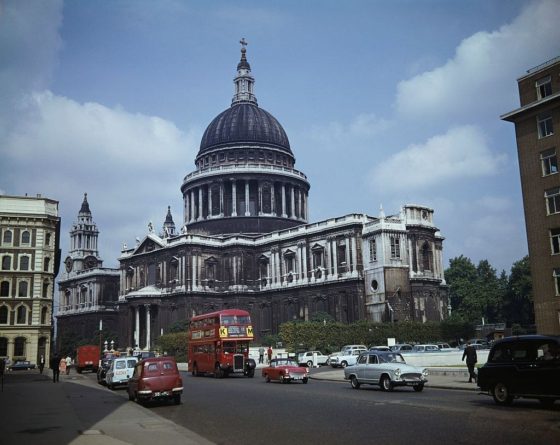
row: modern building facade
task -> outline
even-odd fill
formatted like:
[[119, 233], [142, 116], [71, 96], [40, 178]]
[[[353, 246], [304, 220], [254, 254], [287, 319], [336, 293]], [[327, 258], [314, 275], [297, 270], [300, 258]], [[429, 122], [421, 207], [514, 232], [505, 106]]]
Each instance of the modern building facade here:
[[318, 314], [328, 314], [336, 320], [345, 323], [368, 319], [373, 321], [442, 320], [447, 316], [448, 299], [443, 274], [442, 246], [443, 238], [434, 223], [434, 210], [422, 205], [404, 205], [398, 214], [392, 216], [351, 214], [314, 223], [308, 223], [308, 196], [310, 185], [305, 174], [295, 169], [295, 157], [285, 131], [276, 119], [257, 104], [253, 79], [242, 40], [241, 58], [234, 81], [235, 91], [231, 105], [211, 122], [204, 133], [195, 163], [196, 170], [186, 175], [181, 185], [184, 207], [181, 228], [177, 230], [169, 208], [161, 231], [157, 233], [150, 222], [146, 236], [133, 248], [124, 249], [120, 258], [119, 308], [121, 320], [120, 339], [132, 347], [147, 349], [173, 324], [199, 314], [225, 308], [247, 309], [252, 315], [255, 334], [259, 337], [278, 333], [280, 323], [295, 320], [308, 320]]
[[18, 360], [28, 360], [36, 364], [42, 354], [49, 359], [52, 340], [53, 301], [55, 281], [58, 272], [60, 260], [60, 219], [58, 215], [58, 201], [39, 196], [33, 197], [25, 197], [0, 195], [0, 357], [6, 357], [13, 361]]
[[119, 279], [120, 274], [118, 269], [104, 268], [98, 249], [98, 240], [99, 232], [96, 224], [93, 220], [86, 193], [80, 209], [70, 232], [70, 249], [64, 261], [65, 269], [58, 282], [59, 292], [59, 307], [57, 313], [57, 344], [65, 349], [67, 345], [90, 340], [96, 337], [98, 342], [114, 340], [119, 329], [118, 310], [117, 306]]
[[516, 135], [531, 271], [536, 325], [538, 333], [560, 335], [560, 177], [558, 169], [558, 157], [560, 145], [560, 56], [530, 70], [518, 80], [520, 107], [500, 117], [514, 123]]

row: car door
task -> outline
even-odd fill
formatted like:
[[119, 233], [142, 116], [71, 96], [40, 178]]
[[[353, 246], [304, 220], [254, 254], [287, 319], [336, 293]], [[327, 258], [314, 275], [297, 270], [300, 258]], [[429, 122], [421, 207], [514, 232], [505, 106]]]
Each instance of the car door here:
[[545, 340], [537, 340], [533, 342], [535, 359], [533, 364], [531, 374], [534, 376], [528, 384], [528, 390], [532, 394], [540, 394], [560, 397], [560, 346], [555, 339], [549, 339]]
[[367, 360], [368, 356], [365, 354], [361, 356], [357, 359], [356, 366], [356, 372], [355, 370], [359, 382], [365, 382], [366, 376], [365, 371], [366, 373], [366, 368]]
[[127, 370], [126, 379], [127, 381], [131, 378], [134, 371], [135, 366], [137, 362], [137, 359], [133, 358], [128, 358], [127, 361], [127, 367], [126, 372]]
[[370, 354], [366, 356], [367, 358], [367, 364], [364, 365], [365, 370], [364, 373], [364, 382], [371, 383], [377, 383], [379, 379], [379, 371], [378, 373], [379, 363], [378, 356], [375, 354]]

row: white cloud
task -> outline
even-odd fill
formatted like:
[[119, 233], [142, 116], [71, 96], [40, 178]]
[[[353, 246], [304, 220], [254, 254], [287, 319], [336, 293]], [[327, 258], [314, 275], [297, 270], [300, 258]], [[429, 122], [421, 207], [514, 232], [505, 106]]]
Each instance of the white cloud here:
[[511, 73], [523, 74], [530, 67], [558, 55], [560, 38], [560, 8], [557, 0], [542, 0], [529, 4], [514, 21], [493, 32], [479, 32], [463, 40], [457, 48], [453, 58], [444, 65], [399, 83], [397, 88], [396, 107], [398, 112], [404, 116], [423, 119], [440, 117], [444, 118], [467, 117], [472, 114], [494, 116], [507, 111], [509, 107], [515, 106], [515, 80], [511, 78]]
[[486, 142], [484, 135], [477, 127], [466, 125], [459, 127], [453, 127], [447, 133], [430, 138], [423, 144], [412, 144], [402, 151], [395, 154], [375, 167], [371, 174], [372, 184], [385, 190], [400, 190], [424, 188], [439, 185], [444, 182], [453, 182], [466, 178], [472, 178], [494, 174], [505, 160], [505, 156], [492, 154]]
[[62, 233], [65, 243], [70, 224], [75, 220], [84, 192], [88, 193], [94, 219], [108, 230], [100, 237], [101, 255], [114, 265], [121, 243], [145, 234], [147, 222], [152, 219], [157, 229], [163, 221], [169, 203], [172, 207], [175, 221], [180, 227], [182, 216], [181, 198], [179, 188], [179, 181], [189, 169], [199, 138], [195, 131], [184, 133], [172, 123], [156, 117], [130, 113], [121, 108], [112, 109], [97, 103], [82, 104], [46, 91], [28, 96], [20, 114], [25, 117], [3, 141], [4, 164], [0, 187], [10, 194], [39, 193], [59, 201], [63, 220]]

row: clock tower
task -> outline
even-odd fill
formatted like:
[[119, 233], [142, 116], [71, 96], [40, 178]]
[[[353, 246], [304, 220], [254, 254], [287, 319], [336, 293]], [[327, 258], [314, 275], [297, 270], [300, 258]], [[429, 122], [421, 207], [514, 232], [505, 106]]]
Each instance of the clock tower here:
[[76, 272], [98, 268], [102, 266], [102, 262], [98, 252], [98, 232], [96, 224], [93, 220], [87, 199], [87, 193], [85, 193], [81, 207], [78, 214], [78, 219], [73, 225], [70, 234], [71, 240], [69, 254], [64, 261], [66, 273], [69, 274]]

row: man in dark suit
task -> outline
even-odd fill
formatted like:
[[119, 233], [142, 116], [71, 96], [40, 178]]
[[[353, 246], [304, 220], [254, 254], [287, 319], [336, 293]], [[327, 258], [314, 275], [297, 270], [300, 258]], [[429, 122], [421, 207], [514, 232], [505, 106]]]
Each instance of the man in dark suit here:
[[467, 368], [468, 366], [469, 378], [468, 383], [472, 383], [472, 379], [476, 384], [477, 378], [474, 369], [477, 362], [477, 355], [475, 347], [469, 342], [465, 349], [462, 357], [462, 361], [466, 360]]
[[60, 354], [56, 353], [51, 357], [50, 364], [50, 368], [52, 369], [53, 373], [53, 383], [55, 383], [59, 381], [59, 374], [60, 376], [59, 366], [61, 359]]

